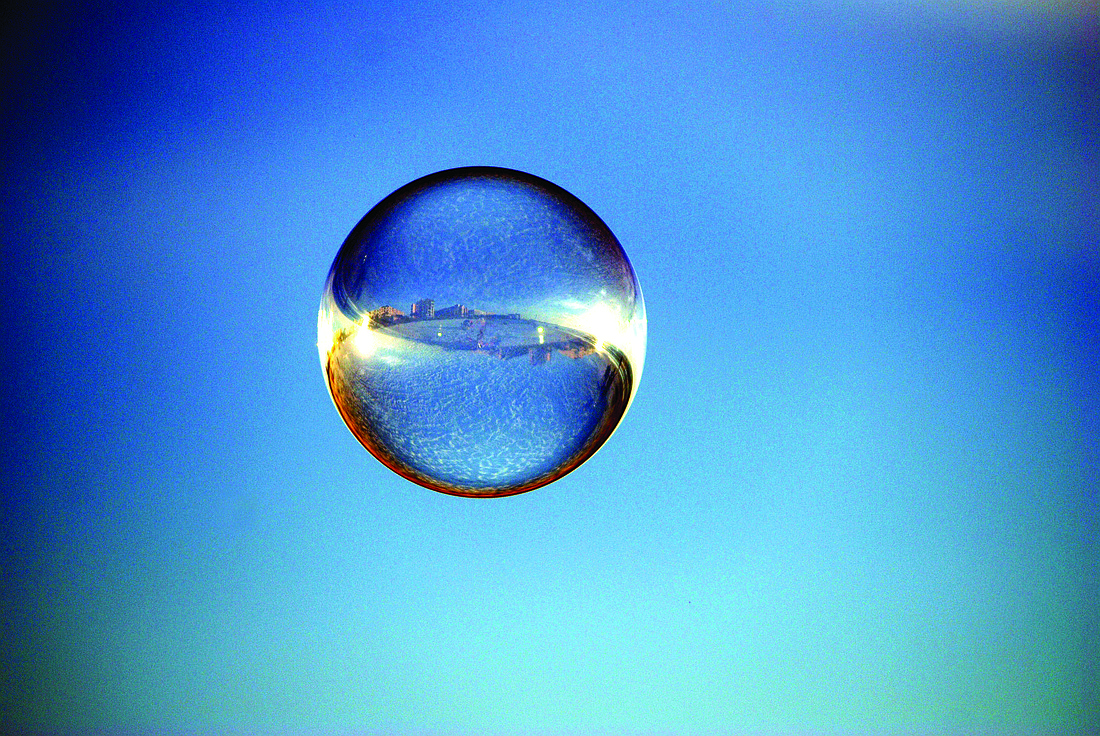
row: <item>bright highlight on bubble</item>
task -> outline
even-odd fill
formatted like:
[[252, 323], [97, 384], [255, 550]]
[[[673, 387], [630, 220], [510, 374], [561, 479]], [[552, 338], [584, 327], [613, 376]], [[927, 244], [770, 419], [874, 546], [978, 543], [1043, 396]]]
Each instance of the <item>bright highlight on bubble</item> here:
[[441, 493], [480, 497], [514, 495], [549, 484], [575, 469], [595, 453], [614, 432], [636, 392], [644, 361], [647, 321], [640, 287], [625, 252], [609, 229], [587, 206], [558, 186], [519, 171], [472, 166], [435, 173], [404, 186], [375, 206], [352, 231], [339, 251], [328, 276], [318, 317], [318, 351], [330, 394], [347, 427], [378, 460], [407, 479]]

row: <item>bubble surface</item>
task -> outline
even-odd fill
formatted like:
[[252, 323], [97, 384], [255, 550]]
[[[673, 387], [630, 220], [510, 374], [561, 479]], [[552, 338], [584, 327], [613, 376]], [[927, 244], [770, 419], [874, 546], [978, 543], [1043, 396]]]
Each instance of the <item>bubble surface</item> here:
[[318, 352], [331, 397], [349, 429], [378, 460], [403, 477], [428, 488], [453, 495], [484, 497], [514, 495], [551, 483], [578, 467], [598, 450], [618, 426], [636, 392], [644, 361], [647, 326], [643, 299], [635, 273], [623, 249], [608, 227], [581, 201], [554, 184], [522, 172], [490, 167], [470, 167], [439, 172], [405, 185], [374, 207], [354, 228], [338, 252], [325, 285], [318, 317]]

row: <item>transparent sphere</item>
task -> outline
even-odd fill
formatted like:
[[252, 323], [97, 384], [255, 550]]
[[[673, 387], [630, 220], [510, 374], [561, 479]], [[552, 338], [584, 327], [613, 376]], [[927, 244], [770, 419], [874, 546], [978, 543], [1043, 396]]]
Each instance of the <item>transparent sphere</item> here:
[[331, 397], [349, 429], [378, 460], [400, 475], [427, 488], [454, 495], [485, 497], [517, 494], [551, 483], [581, 465], [603, 445], [621, 421], [636, 391], [645, 358], [646, 320], [642, 292], [625, 252], [607, 226], [581, 201], [554, 184], [521, 172], [498, 168], [472, 167], [443, 171], [414, 181], [385, 198], [358, 223], [339, 250], [326, 282], [318, 319], [318, 351]]

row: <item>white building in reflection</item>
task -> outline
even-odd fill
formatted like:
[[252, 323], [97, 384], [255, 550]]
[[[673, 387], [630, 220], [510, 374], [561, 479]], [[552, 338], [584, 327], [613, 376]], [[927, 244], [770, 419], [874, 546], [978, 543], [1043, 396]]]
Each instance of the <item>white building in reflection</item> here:
[[429, 298], [425, 298], [413, 303], [410, 309], [410, 316], [414, 319], [431, 319], [435, 317], [434, 300]]

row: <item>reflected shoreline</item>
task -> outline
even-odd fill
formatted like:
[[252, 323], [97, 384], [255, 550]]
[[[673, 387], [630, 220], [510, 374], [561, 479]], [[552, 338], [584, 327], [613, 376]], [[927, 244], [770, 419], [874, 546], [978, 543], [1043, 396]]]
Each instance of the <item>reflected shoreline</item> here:
[[597, 340], [593, 336], [546, 322], [523, 318], [516, 315], [487, 315], [471, 318], [438, 318], [390, 320], [369, 318], [361, 325], [343, 329], [336, 337], [337, 343], [357, 335], [364, 329], [381, 336], [410, 341], [446, 350], [473, 352], [507, 360], [527, 355], [533, 365], [537, 365], [547, 362], [555, 352], [574, 360], [597, 352]]

